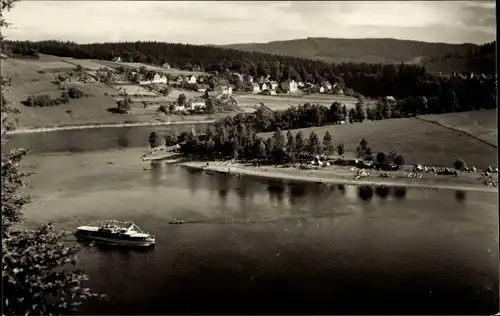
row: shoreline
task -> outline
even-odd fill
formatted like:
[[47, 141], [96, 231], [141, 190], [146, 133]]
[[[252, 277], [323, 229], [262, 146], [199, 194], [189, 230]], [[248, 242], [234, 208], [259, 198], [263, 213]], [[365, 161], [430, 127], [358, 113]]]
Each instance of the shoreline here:
[[275, 168], [269, 167], [265, 170], [259, 169], [262, 167], [244, 166], [236, 164], [218, 165], [213, 165], [215, 162], [208, 162], [211, 164], [206, 168], [206, 162], [182, 162], [177, 165], [196, 170], [203, 170], [222, 173], [250, 176], [262, 178], [288, 180], [306, 182], [313, 182], [325, 184], [358, 185], [404, 187], [409, 188], [434, 189], [471, 191], [489, 193], [498, 193], [498, 188], [494, 187], [482, 187], [479, 185], [463, 183], [459, 184], [448, 183], [444, 184], [438, 183], [411, 183], [403, 179], [397, 180], [398, 179], [385, 180], [381, 178], [370, 178], [370, 180], [361, 180], [347, 179], [341, 175], [330, 176], [325, 174], [323, 177], [316, 175], [301, 175], [297, 169], [294, 173], [279, 172], [280, 169], [270, 170]]
[[126, 123], [115, 123], [93, 124], [86, 124], [50, 127], [30, 128], [29, 127], [16, 129], [12, 131], [7, 132], [6, 135], [12, 135], [32, 133], [37, 133], [70, 130], [84, 129], [107, 128], [134, 127], [158, 126], [175, 125], [207, 124], [211, 124], [215, 123], [215, 120], [198, 120], [194, 121], [182, 121], [160, 122], [148, 122]]

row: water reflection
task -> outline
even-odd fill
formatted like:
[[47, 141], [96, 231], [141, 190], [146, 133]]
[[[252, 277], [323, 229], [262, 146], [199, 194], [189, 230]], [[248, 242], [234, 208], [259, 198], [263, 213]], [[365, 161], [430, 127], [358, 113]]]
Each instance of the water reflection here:
[[199, 187], [202, 175], [203, 172], [201, 170], [193, 169], [186, 169], [188, 173], [188, 175], [187, 180], [190, 191], [193, 194], [195, 194]]
[[371, 186], [359, 186], [357, 190], [357, 193], [360, 198], [364, 201], [369, 201], [372, 199], [373, 195], [373, 190]]
[[383, 199], [386, 199], [388, 197], [390, 188], [386, 186], [377, 186], [375, 189], [376, 195]]
[[464, 191], [458, 190], [456, 191], [455, 192], [455, 198], [458, 202], [463, 203], [465, 201], [466, 197], [466, 192]]
[[341, 192], [342, 195], [345, 195], [346, 194], [346, 190], [345, 185], [339, 184], [341, 185], [337, 185], [337, 189]]
[[284, 200], [285, 186], [286, 188], [285, 182], [281, 180], [269, 180], [268, 183], [268, 187], [269, 197], [271, 202], [276, 201], [277, 201], [279, 205], [282, 205]]
[[302, 183], [297, 183], [289, 182], [288, 185], [289, 201], [291, 205], [297, 205], [301, 203], [304, 199], [304, 198], [307, 194], [307, 186]]
[[130, 130], [131, 129], [127, 128], [122, 132], [124, 133], [120, 133], [117, 138], [117, 144], [118, 148], [128, 148], [130, 143], [129, 138], [130, 140], [129, 133], [130, 135]]
[[224, 174], [217, 174], [216, 176], [217, 180], [218, 194], [219, 198], [221, 201], [221, 203], [225, 203], [227, 201], [227, 197], [229, 192], [231, 188], [230, 183], [231, 185], [231, 177], [228, 176]]
[[160, 162], [151, 161], [150, 166], [151, 182], [151, 186], [156, 187], [160, 185], [161, 184], [162, 168], [162, 163]]
[[394, 197], [398, 199], [404, 199], [406, 196], [407, 192], [407, 188], [405, 187], [394, 187], [393, 190]]

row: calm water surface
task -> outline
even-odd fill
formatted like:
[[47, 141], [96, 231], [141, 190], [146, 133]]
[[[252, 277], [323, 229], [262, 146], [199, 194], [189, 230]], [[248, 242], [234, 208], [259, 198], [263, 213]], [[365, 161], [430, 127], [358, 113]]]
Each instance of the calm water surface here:
[[[156, 233], [157, 245], [153, 251], [143, 252], [83, 247], [80, 264], [90, 275], [89, 287], [112, 298], [106, 302], [89, 302], [81, 312], [85, 314], [207, 314], [212, 313], [257, 314], [303, 313], [316, 314], [489, 314], [498, 312], [498, 195], [485, 193], [345, 186], [330, 186], [205, 174], [170, 165], [152, 165], [152, 170], [144, 171], [137, 147], [147, 146], [147, 136], [153, 129], [137, 127], [71, 131], [18, 135], [11, 141], [14, 146], [30, 146], [34, 151], [26, 160], [27, 168], [34, 171], [30, 191], [37, 195], [37, 201], [26, 208], [27, 225], [53, 220], [58, 227], [74, 230], [77, 225], [100, 219], [132, 220], [145, 230]], [[168, 225], [173, 218], [186, 220], [185, 225]]]

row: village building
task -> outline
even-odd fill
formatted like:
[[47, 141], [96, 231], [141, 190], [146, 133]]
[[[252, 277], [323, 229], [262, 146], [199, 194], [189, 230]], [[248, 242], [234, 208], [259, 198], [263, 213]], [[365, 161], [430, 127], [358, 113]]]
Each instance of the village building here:
[[261, 83], [260, 85], [260, 89], [261, 91], [266, 90], [268, 90], [268, 85], [265, 83]]
[[305, 85], [304, 82], [300, 81], [297, 83], [298, 88], [302, 88], [306, 86]]
[[188, 76], [184, 78], [186, 83], [196, 84], [197, 83], [197, 79], [196, 76], [192, 75], [190, 76]]
[[275, 90], [278, 86], [278, 82], [274, 81], [270, 81], [268, 84], [268, 88], [271, 90]]
[[332, 90], [332, 86], [330, 82], [327, 81], [323, 83], [323, 88], [324, 86], [325, 90], [330, 91]]
[[260, 85], [257, 83], [252, 83], [252, 93], [259, 93], [260, 91]]
[[231, 76], [232, 79], [235, 80], [240, 81], [242, 84], [244, 81], [243, 75], [242, 75], [238, 73], [233, 73]]
[[287, 79], [281, 83], [281, 89], [286, 93], [293, 93], [298, 91], [298, 83], [293, 80]]
[[318, 90], [320, 94], [321, 93], [325, 93], [325, 87], [324, 86], [320, 86]]
[[247, 76], [247, 82], [252, 83], [253, 83], [254, 79], [253, 76]]
[[231, 86], [228, 86], [225, 85], [217, 87], [217, 92], [221, 93], [219, 94], [222, 95], [231, 95], [233, 90]]
[[172, 66], [168, 63], [164, 63], [162, 66], [162, 68], [166, 69], [170, 69], [171, 67]]
[[198, 87], [197, 91], [199, 92], [203, 92], [207, 91], [210, 87], [209, 85], [205, 84], [199, 84]]
[[393, 105], [397, 104], [397, 103], [396, 99], [392, 96], [387, 96], [386, 95], [385, 100], [388, 104], [393, 104]]
[[168, 82], [168, 80], [166, 76], [165, 75], [161, 75], [157, 73], [156, 73], [153, 78], [152, 80], [140, 80], [139, 84], [143, 85], [152, 84], [167, 84]]
[[206, 102], [204, 99], [200, 98], [193, 98], [189, 100], [188, 104], [188, 108], [191, 110], [201, 109], [205, 108], [206, 104]]

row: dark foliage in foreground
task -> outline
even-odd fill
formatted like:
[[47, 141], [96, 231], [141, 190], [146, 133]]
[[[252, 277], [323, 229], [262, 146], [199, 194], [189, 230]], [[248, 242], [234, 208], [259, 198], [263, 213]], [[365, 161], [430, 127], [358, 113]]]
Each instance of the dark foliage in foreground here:
[[[64, 315], [73, 314], [85, 300], [98, 296], [83, 286], [86, 276], [83, 271], [75, 269], [77, 246], [69, 246], [61, 240], [67, 233], [56, 229], [50, 224], [42, 225], [33, 230], [22, 230], [17, 227], [23, 223], [23, 207], [31, 201], [31, 197], [20, 192], [26, 185], [26, 178], [28, 174], [20, 170], [20, 165], [27, 152], [24, 148], [1, 152], [1, 193], [2, 235], [2, 313], [6, 315]], [[9, 115], [20, 113], [11, 107], [3, 92], [2, 84], [1, 131], [1, 143], [3, 147], [8, 141], [6, 132], [12, 129], [13, 125], [9, 120]], [[9, 11], [13, 6], [15, 1], [9, 0], [1, 0], [1, 11]], [[0, 13], [0, 27], [9, 26]]]

